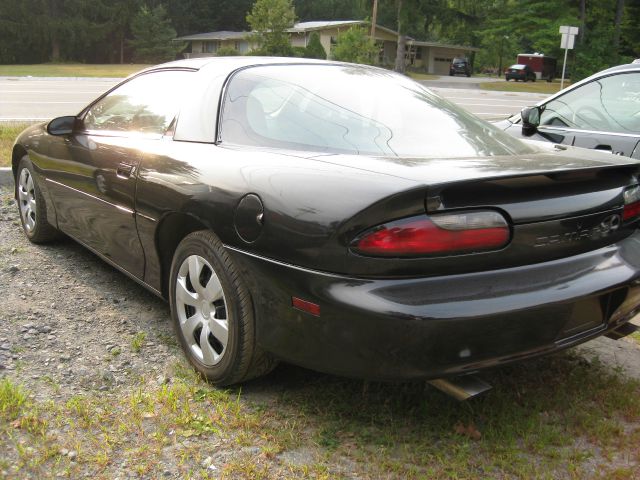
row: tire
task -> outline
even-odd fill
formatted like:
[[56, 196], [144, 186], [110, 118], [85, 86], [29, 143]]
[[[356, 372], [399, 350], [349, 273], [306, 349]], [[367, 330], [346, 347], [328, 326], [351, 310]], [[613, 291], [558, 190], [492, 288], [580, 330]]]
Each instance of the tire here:
[[272, 357], [257, 346], [255, 340], [255, 323], [252, 300], [249, 292], [218, 237], [210, 231], [197, 231], [186, 236], [177, 247], [171, 266], [169, 294], [172, 319], [177, 337], [189, 361], [200, 375], [215, 385], [224, 386], [242, 382], [266, 374], [278, 364]]
[[33, 166], [28, 156], [26, 155], [19, 161], [16, 178], [16, 198], [23, 230], [28, 239], [32, 242], [37, 244], [50, 242], [60, 237], [60, 232], [48, 223], [45, 202], [33, 173]]

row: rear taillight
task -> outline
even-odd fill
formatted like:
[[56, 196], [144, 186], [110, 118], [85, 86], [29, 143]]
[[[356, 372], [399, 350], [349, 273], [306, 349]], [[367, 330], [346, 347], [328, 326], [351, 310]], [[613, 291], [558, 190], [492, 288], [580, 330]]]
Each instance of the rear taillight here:
[[471, 211], [406, 218], [374, 227], [355, 239], [351, 246], [354, 251], [364, 255], [394, 257], [411, 257], [427, 255], [446, 255], [497, 250], [505, 246], [510, 241], [510, 230], [506, 219], [499, 213], [492, 211]]
[[639, 216], [640, 216], [640, 186], [635, 186], [628, 188], [624, 191], [624, 199], [623, 220], [626, 221], [632, 220]]

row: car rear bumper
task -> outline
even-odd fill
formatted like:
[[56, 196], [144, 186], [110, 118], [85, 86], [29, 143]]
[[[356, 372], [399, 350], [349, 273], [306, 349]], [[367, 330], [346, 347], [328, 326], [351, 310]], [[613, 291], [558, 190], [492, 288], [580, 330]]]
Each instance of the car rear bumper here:
[[[636, 233], [615, 245], [572, 257], [533, 265], [487, 272], [441, 277], [402, 279], [374, 279], [352, 278], [298, 268], [230, 249], [250, 287], [255, 304], [258, 342], [261, 346], [284, 360], [313, 369], [341, 375], [384, 380], [435, 378], [469, 372], [513, 361], [551, 353], [599, 336], [625, 323], [640, 310], [640, 234]], [[292, 296], [320, 305], [320, 316], [296, 310], [292, 306]]]

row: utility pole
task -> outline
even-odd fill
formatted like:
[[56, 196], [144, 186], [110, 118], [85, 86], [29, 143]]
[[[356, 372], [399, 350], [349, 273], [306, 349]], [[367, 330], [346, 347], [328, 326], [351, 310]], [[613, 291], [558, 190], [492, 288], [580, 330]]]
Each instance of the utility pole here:
[[377, 14], [378, 0], [374, 0], [372, 16], [371, 27], [371, 35], [370, 35], [373, 41], [375, 41], [375, 35], [377, 18]]

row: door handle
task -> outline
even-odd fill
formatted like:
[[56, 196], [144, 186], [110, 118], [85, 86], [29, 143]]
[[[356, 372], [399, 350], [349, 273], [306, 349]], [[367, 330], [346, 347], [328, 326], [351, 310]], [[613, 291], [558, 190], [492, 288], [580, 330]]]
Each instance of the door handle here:
[[123, 178], [129, 178], [131, 175], [134, 169], [134, 165], [121, 162], [121, 163], [118, 164], [116, 171], [117, 176]]

